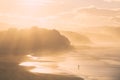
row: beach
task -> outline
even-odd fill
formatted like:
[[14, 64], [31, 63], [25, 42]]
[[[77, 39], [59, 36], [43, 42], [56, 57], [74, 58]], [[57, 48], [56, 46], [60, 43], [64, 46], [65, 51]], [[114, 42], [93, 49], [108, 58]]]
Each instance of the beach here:
[[51, 74], [37, 73], [38, 74], [31, 73], [27, 71], [22, 67], [18, 65], [19, 64], [12, 62], [14, 63], [8, 62], [0, 62], [0, 80], [85, 80], [79, 77], [77, 77], [73, 75], [56, 75], [58, 74], [54, 75], [56, 74]]

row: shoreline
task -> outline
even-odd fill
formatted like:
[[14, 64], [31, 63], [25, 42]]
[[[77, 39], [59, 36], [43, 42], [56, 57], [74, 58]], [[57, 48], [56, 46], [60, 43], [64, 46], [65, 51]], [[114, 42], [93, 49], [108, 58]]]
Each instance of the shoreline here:
[[51, 74], [38, 73], [34, 74], [36, 73], [31, 73], [25, 70], [25, 68], [21, 67], [16, 63], [12, 62], [14, 63], [8, 62], [0, 62], [0, 80], [85, 80], [83, 78], [77, 77], [73, 75], [65, 75]]

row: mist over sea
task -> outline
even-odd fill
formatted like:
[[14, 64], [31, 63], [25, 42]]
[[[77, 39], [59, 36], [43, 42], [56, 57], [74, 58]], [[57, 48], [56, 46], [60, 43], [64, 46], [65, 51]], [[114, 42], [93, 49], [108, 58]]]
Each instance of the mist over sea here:
[[120, 80], [119, 73], [120, 75], [120, 59], [119, 40], [119, 36], [117, 32], [117, 36], [115, 33], [111, 35], [116, 37], [114, 39], [110, 38], [111, 34], [107, 35], [101, 35], [101, 33], [93, 33], [89, 34], [89, 33], [80, 34], [76, 32], [64, 31], [61, 32], [57, 30], [52, 30], [44, 29], [36, 27], [32, 27], [31, 29], [25, 29], [19, 30], [15, 28], [12, 28], [5, 31], [1, 31], [0, 48], [0, 80], [52, 80]]
[[[66, 58], [64, 62], [61, 62], [61, 66], [65, 69], [71, 73], [75, 74], [75, 75], [84, 77], [85, 80], [120, 80], [120, 75], [119, 77], [120, 71], [120, 57], [119, 59], [120, 55], [119, 52], [120, 52], [119, 48], [108, 48], [102, 49], [104, 48], [97, 48], [99, 49], [92, 48], [94, 49], [89, 49], [77, 50], [76, 52], [72, 52], [66, 56]], [[79, 64], [79, 68], [78, 70], [78, 66]]]
[[[36, 67], [35, 69], [31, 69], [32, 72], [35, 73], [44, 73], [53, 74], [66, 75], [73, 75], [80, 78], [81, 77], [85, 80], [119, 80], [120, 78], [119, 73], [120, 75], [120, 58], [119, 60], [120, 55], [119, 52], [120, 52], [119, 48], [104, 48], [98, 47], [100, 48], [93, 48], [87, 49], [89, 48], [77, 50], [66, 53], [62, 53], [61, 55], [55, 55], [51, 57], [52, 56], [42, 56], [44, 57], [36, 56], [36, 57], [40, 58], [44, 60], [46, 60], [42, 62], [39, 59], [34, 61], [38, 62], [39, 63], [31, 62], [35, 65], [30, 65]], [[50, 62], [45, 62], [47, 59]], [[77, 79], [72, 79], [75, 80]], [[25, 65], [24, 67], [26, 67]]]
[[0, 80], [120, 80], [120, 0], [0, 0]]

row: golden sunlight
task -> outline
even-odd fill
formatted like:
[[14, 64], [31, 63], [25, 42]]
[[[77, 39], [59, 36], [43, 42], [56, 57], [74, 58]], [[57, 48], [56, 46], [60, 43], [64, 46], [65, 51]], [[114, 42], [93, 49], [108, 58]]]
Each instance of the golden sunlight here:
[[[23, 62], [18, 65], [25, 67], [26, 67], [29, 72], [36, 73], [45, 73], [54, 74], [62, 72], [60, 71], [54, 67], [55, 64], [43, 62]], [[31, 69], [29, 69], [29, 67], [34, 67]]]
[[120, 0], [0, 0], [0, 80], [120, 80]]
[[39, 60], [39, 58], [31, 55], [27, 55], [27, 57], [33, 60]]
[[[54, 62], [49, 61], [49, 58], [48, 57], [44, 58], [46, 57], [38, 57], [31, 55], [26, 55], [26, 60], [28, 61], [24, 61], [19, 64], [21, 66], [25, 67], [29, 72], [36, 73], [45, 73], [53, 74], [56, 73], [54, 74], [58, 73], [62, 72], [57, 69], [57, 64]], [[31, 68], [28, 67], [33, 67]]]
[[30, 72], [35, 73], [50, 73], [50, 71], [46, 68], [40, 65], [39, 62], [23, 62], [19, 64], [20, 66], [29, 67], [36, 67], [34, 68], [29, 70]]
[[21, 0], [22, 5], [32, 8], [31, 7], [35, 8], [34, 7], [38, 6], [42, 6], [50, 2], [50, 0]]
[[35, 68], [31, 70], [30, 71], [30, 72], [35, 73], [54, 73], [56, 71], [54, 69], [42, 67], [38, 67], [40, 68]]
[[20, 66], [33, 67], [39, 65], [39, 63], [37, 62], [24, 62], [19, 64]]

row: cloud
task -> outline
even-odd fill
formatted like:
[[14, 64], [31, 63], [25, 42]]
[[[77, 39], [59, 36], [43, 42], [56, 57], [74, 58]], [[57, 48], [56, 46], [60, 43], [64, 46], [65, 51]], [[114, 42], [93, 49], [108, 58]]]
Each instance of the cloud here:
[[82, 8], [80, 8], [66, 12], [61, 13], [63, 14], [57, 15], [56, 14], [56, 18], [55, 16], [53, 20], [52, 18], [48, 20], [51, 22], [49, 23], [56, 25], [54, 26], [59, 26], [59, 27], [63, 26], [65, 28], [66, 26], [66, 29], [71, 28], [71, 30], [78, 29], [81, 27], [85, 27], [96, 26], [119, 26], [118, 21], [119, 20], [115, 20], [113, 22], [113, 18], [117, 18], [118, 19], [118, 18], [120, 15], [120, 9], [107, 9], [97, 8], [93, 6], [92, 7]]
[[79, 8], [69, 11], [62, 12], [58, 14], [54, 15], [52, 15], [44, 17], [36, 17], [38, 18], [28, 16], [24, 16], [8, 14], [3, 14], [4, 18], [0, 17], [2, 22], [6, 23], [4, 22], [8, 22], [10, 23], [15, 22], [15, 26], [16, 25], [22, 26], [21, 25], [25, 27], [27, 24], [27, 26], [40, 25], [44, 27], [51, 28], [73, 30], [77, 30], [81, 27], [85, 27], [98, 26], [118, 26], [120, 25], [119, 21], [120, 13], [120, 9], [109, 9], [97, 8], [93, 5], [88, 6], [90, 7]]
[[89, 14], [93, 15], [102, 16], [119, 16], [120, 14], [120, 9], [115, 9], [117, 10], [113, 9], [109, 9], [95, 8], [82, 8], [84, 9], [77, 10], [77, 12]]
[[120, 0], [105, 0], [103, 1], [110, 2], [120, 2]]
[[112, 19], [113, 23], [114, 21], [115, 23], [120, 25], [120, 17], [113, 17]]

